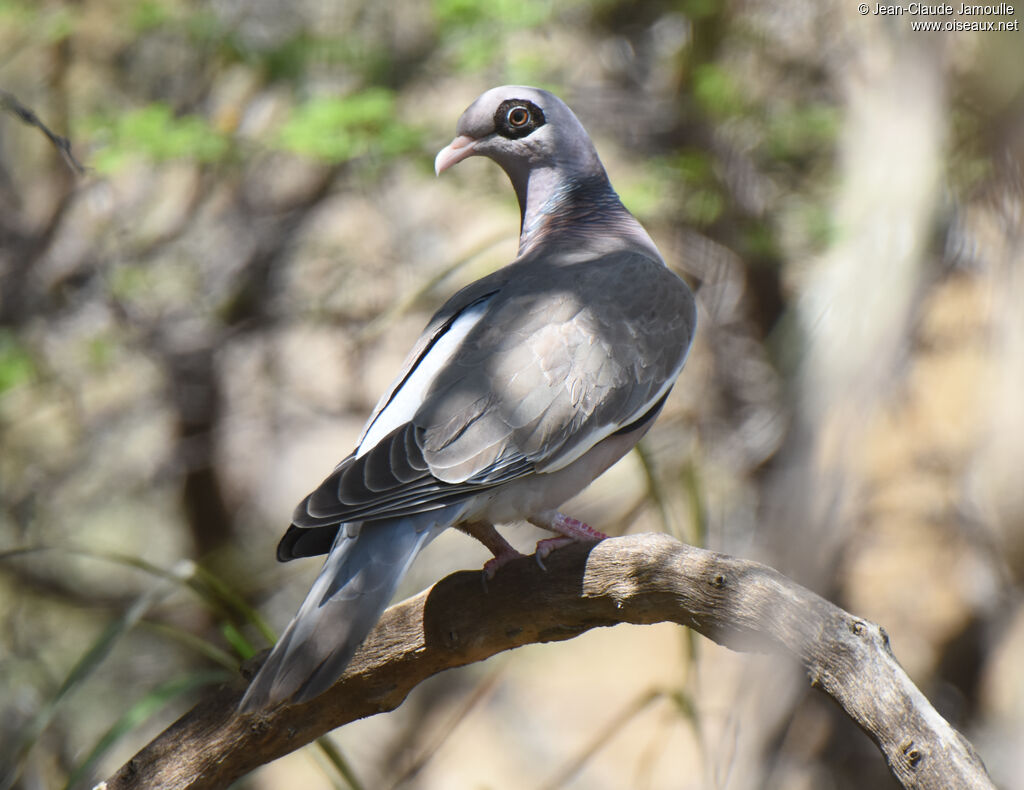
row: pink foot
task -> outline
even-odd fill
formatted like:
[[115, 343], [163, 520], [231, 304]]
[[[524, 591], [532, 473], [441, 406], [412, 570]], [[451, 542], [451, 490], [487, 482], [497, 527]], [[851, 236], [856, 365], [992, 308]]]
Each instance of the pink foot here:
[[491, 580], [499, 569], [510, 561], [523, 556], [503, 538], [491, 524], [484, 522], [468, 522], [458, 526], [461, 530], [481, 541], [494, 556], [484, 564], [483, 570], [485, 586], [487, 581]]
[[537, 526], [558, 533], [560, 537], [546, 539], [539, 541], [536, 547], [535, 554], [538, 564], [546, 570], [543, 562], [553, 551], [575, 542], [598, 542], [607, 538], [607, 535], [594, 529], [585, 523], [555, 511], [544, 511], [529, 518], [530, 522]]
[[591, 541], [595, 542], [607, 539], [607, 535], [594, 529], [585, 523], [555, 511], [544, 511], [529, 518], [530, 523], [540, 527], [578, 541]]

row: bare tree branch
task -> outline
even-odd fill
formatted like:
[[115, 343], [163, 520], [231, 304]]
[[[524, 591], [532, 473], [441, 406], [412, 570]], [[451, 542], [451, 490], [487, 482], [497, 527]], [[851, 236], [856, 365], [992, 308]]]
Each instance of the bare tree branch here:
[[39, 129], [62, 155], [66, 163], [79, 175], [84, 174], [86, 169], [73, 154], [70, 141], [65, 137], [58, 135], [49, 129], [33, 111], [24, 105], [12, 94], [6, 91], [0, 90], [0, 108], [9, 111], [24, 123]]
[[484, 590], [478, 571], [452, 574], [425, 592], [388, 609], [342, 678], [330, 691], [306, 704], [237, 717], [234, 710], [243, 690], [240, 683], [214, 691], [143, 749], [105, 783], [107, 790], [146, 788], [222, 788], [262, 764], [293, 751], [322, 734], [355, 719], [394, 709], [420, 681], [442, 670], [479, 661], [501, 651], [531, 643], [567, 640], [596, 626], [671, 621], [683, 624], [732, 649], [780, 652], [795, 656], [805, 668], [811, 684], [831, 696], [878, 745], [895, 777], [907, 788], [994, 788], [971, 745], [940, 716], [895, 661], [883, 629], [851, 615], [764, 565], [684, 545], [666, 535], [644, 534], [562, 549], [551, 556], [545, 573], [530, 558], [508, 564]]

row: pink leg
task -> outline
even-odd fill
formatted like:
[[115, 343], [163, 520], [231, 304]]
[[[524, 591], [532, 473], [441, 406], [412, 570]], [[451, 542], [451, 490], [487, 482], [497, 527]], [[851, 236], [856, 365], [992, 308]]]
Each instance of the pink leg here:
[[529, 518], [530, 523], [553, 532], [559, 533], [560, 537], [545, 539], [538, 542], [535, 551], [535, 555], [540, 566], [544, 568], [543, 560], [553, 551], [575, 542], [598, 542], [607, 538], [605, 534], [594, 529], [585, 523], [555, 511], [544, 511]]
[[485, 580], [489, 580], [493, 578], [498, 569], [508, 562], [523, 556], [503, 538], [491, 524], [484, 522], [467, 522], [459, 525], [459, 529], [477, 539], [491, 551], [494, 557], [485, 563], [483, 569]]

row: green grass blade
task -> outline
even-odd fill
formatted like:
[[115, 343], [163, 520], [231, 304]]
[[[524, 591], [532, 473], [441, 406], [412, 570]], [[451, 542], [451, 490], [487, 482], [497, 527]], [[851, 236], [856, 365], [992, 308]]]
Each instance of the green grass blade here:
[[355, 774], [354, 770], [337, 745], [328, 735], [317, 738], [316, 743], [321, 753], [344, 781], [350, 790], [363, 790], [364, 787]]
[[[165, 579], [138, 598], [126, 612], [108, 625], [73, 667], [55, 694], [38, 712], [26, 729], [16, 749], [13, 765], [8, 774], [0, 779], [0, 789], [7, 790], [17, 781], [25, 758], [52, 720], [63, 700], [92, 674], [112, 650], [114, 646], [143, 616], [152, 606], [171, 592], [173, 587], [169, 579]], [[178, 574], [187, 573], [190, 563], [179, 563]], [[167, 573], [173, 575], [173, 571]]]
[[[141, 571], [157, 579], [166, 580], [191, 591], [213, 613], [227, 622], [239, 616], [243, 621], [253, 624], [272, 645], [276, 640], [276, 634], [266, 621], [233, 590], [219, 578], [191, 560], [183, 560], [171, 571], [143, 559], [116, 552], [98, 551], [70, 546], [53, 547], [45, 546], [34, 546], [0, 552], [0, 561], [39, 552], [55, 551], [90, 559], [108, 562]], [[228, 637], [242, 659], [246, 659], [258, 651], [234, 628], [234, 633]]]
[[142, 628], [167, 639], [178, 643], [203, 656], [212, 662], [234, 673], [238, 672], [239, 659], [223, 650], [213, 643], [179, 627], [165, 623], [144, 620], [138, 625]]
[[229, 622], [225, 622], [221, 624], [220, 630], [225, 639], [243, 660], [247, 660], [256, 654], [257, 650], [238, 628], [233, 624]]
[[389, 778], [386, 787], [390, 790], [410, 786], [412, 781], [441, 749], [463, 721], [492, 694], [505, 671], [506, 663], [502, 661], [482, 679], [476, 685], [464, 700], [460, 703], [448, 722], [441, 726], [430, 728], [422, 746], [414, 754], [406, 766], [397, 774]]
[[134, 703], [103, 735], [89, 754], [71, 774], [64, 789], [70, 790], [90, 776], [101, 759], [119, 740], [144, 723], [173, 700], [198, 688], [230, 680], [235, 674], [216, 669], [207, 669], [188, 674], [165, 682]]
[[557, 790], [568, 785], [596, 753], [635, 718], [656, 701], [665, 696], [665, 692], [658, 688], [651, 688], [633, 699], [599, 731], [578, 755], [562, 768], [554, 778], [544, 786], [544, 790]]
[[232, 610], [245, 621], [255, 626], [271, 645], [276, 641], [277, 637], [275, 632], [256, 610], [249, 605], [244, 599], [220, 578], [197, 563], [194, 567], [194, 578], [208, 587], [221, 602]]
[[674, 527], [673, 521], [670, 515], [664, 491], [657, 477], [654, 467], [653, 461], [644, 441], [642, 439], [634, 448], [639, 459], [644, 473], [650, 498], [655, 503], [662, 525], [663, 531], [677, 539], [685, 541], [684, 536], [680, 535]]
[[691, 458], [683, 468], [683, 485], [690, 507], [690, 531], [691, 545], [705, 548], [707, 539], [707, 515], [701, 482], [700, 470], [696, 462]]

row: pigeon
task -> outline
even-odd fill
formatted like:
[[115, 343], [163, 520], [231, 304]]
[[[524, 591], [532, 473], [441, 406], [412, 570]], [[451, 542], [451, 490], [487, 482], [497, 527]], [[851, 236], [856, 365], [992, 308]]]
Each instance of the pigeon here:
[[495, 555], [483, 568], [489, 578], [518, 553], [494, 527], [525, 520], [557, 534], [537, 544], [537, 561], [569, 542], [600, 540], [607, 536], [556, 510], [629, 451], [651, 427], [684, 366], [696, 329], [695, 299], [685, 282], [668, 268], [650, 236], [621, 203], [585, 129], [569, 107], [552, 93], [534, 87], [502, 86], [483, 93], [462, 113], [453, 141], [436, 155], [437, 175], [471, 156], [489, 157], [503, 169], [512, 183], [522, 213], [518, 254], [510, 264], [461, 289], [435, 313], [371, 415], [353, 452], [297, 507], [276, 552], [280, 561], [326, 554], [324, 565], [305, 600], [239, 703], [242, 711], [306, 702], [332, 686], [381, 615], [418, 553], [443, 530], [452, 526], [478, 539]]

